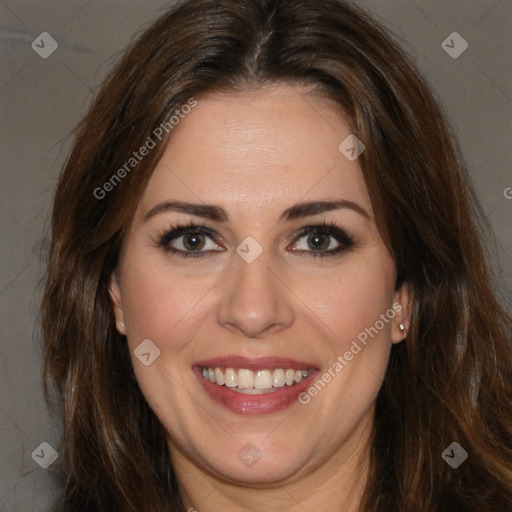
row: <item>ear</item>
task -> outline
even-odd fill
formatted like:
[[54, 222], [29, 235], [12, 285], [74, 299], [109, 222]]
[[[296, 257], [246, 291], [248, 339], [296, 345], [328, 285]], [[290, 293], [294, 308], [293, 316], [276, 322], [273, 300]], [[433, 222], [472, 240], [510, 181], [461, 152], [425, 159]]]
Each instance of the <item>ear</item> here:
[[115, 270], [111, 276], [109, 291], [115, 316], [116, 323], [116, 327], [119, 333], [126, 336], [126, 332], [124, 320], [124, 314], [122, 300], [122, 295], [119, 280], [117, 276]]
[[[391, 339], [392, 343], [398, 343], [404, 340], [407, 336], [407, 334], [410, 330], [411, 321], [412, 303], [413, 298], [411, 289], [408, 283], [404, 283], [394, 294], [393, 309], [396, 313], [392, 321], [392, 328]], [[402, 324], [403, 329], [399, 328]]]

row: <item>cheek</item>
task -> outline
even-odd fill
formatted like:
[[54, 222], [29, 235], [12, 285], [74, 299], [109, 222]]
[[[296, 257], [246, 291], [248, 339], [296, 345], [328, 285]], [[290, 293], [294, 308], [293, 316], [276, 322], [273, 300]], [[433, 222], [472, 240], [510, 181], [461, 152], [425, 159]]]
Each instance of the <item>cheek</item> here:
[[[123, 300], [126, 331], [130, 345], [136, 344], [138, 340], [147, 338], [156, 340], [157, 344], [163, 344], [165, 339], [169, 339], [169, 333], [179, 325], [180, 331], [187, 323], [187, 319], [201, 309], [201, 299], [205, 296], [205, 291], [211, 288], [214, 284], [212, 277], [202, 276], [201, 279], [181, 277], [172, 272], [160, 262], [153, 262], [147, 259], [143, 266], [134, 259], [125, 262], [125, 271], [123, 277]], [[173, 348], [179, 348], [179, 338], [172, 337], [173, 341]]]
[[[326, 333], [326, 342], [321, 347], [325, 349], [324, 366], [317, 382], [305, 391], [301, 403], [312, 406], [317, 423], [327, 425], [327, 436], [335, 439], [351, 430], [369, 412], [380, 389], [389, 357], [391, 321], [395, 314], [392, 305], [394, 286], [394, 265], [391, 259], [383, 257], [377, 258], [359, 259], [341, 268], [328, 279], [316, 281], [314, 287], [310, 286], [309, 305], [323, 325], [322, 332]], [[343, 430], [339, 431], [339, 425], [344, 425]]]
[[[322, 278], [313, 281], [314, 285], [308, 284], [304, 291], [308, 298], [308, 305], [328, 329], [329, 336], [332, 340], [332, 345], [337, 347], [338, 352], [344, 349], [361, 333], [375, 325], [382, 314], [391, 310], [394, 287], [394, 265], [391, 259], [384, 254], [379, 257], [365, 258], [355, 257], [345, 265]], [[384, 336], [388, 336], [391, 322], [386, 322], [383, 328], [380, 321], [378, 326]]]

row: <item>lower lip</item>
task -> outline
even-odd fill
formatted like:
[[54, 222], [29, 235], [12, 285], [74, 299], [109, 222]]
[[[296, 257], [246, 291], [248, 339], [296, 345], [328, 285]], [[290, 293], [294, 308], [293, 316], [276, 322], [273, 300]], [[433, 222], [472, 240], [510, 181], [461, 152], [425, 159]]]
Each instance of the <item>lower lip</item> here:
[[274, 392], [255, 395], [250, 395], [237, 392], [224, 385], [220, 386], [203, 377], [201, 369], [197, 367], [194, 370], [201, 384], [209, 396], [215, 401], [219, 403], [231, 411], [239, 414], [248, 415], [271, 414], [286, 409], [299, 400], [298, 397], [313, 381], [313, 377], [318, 373], [318, 370], [311, 370], [307, 378], [294, 385], [281, 388]]

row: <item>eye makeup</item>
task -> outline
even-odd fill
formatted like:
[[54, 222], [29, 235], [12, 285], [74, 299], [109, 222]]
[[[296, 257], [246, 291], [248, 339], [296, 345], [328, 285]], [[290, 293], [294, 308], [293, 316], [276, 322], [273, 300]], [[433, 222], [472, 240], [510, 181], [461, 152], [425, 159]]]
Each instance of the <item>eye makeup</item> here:
[[[204, 223], [200, 224], [191, 221], [187, 224], [177, 223], [169, 226], [163, 231], [158, 233], [155, 238], [155, 243], [167, 253], [181, 257], [204, 257], [215, 252], [221, 252], [225, 250], [220, 243], [222, 238], [216, 231], [210, 228]], [[334, 256], [352, 248], [355, 244], [354, 239], [333, 221], [329, 223], [325, 222], [306, 226], [296, 231], [288, 239], [292, 239], [292, 249], [289, 245], [287, 250], [302, 255], [316, 257]], [[310, 249], [293, 248], [295, 244], [305, 238]], [[208, 239], [219, 248], [203, 250]], [[182, 239], [180, 244], [185, 248], [181, 249], [176, 247], [176, 241]], [[335, 248], [331, 247], [334, 240]], [[326, 239], [328, 243], [324, 249], [325, 244]], [[185, 245], [189, 246], [188, 250]]]

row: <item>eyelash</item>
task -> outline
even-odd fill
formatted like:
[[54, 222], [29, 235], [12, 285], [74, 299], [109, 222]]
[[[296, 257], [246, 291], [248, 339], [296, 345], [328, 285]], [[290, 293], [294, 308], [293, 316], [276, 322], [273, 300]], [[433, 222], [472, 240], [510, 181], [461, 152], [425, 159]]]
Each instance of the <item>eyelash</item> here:
[[208, 236], [217, 242], [218, 237], [214, 231], [209, 228], [204, 224], [198, 225], [191, 221], [189, 224], [181, 224], [173, 225], [168, 228], [162, 233], [157, 236], [157, 245], [166, 251], [184, 258], [189, 257], [203, 257], [206, 252], [204, 251], [184, 251], [173, 248], [169, 246], [169, 243], [176, 238], [193, 233], [200, 233]]
[[[216, 244], [219, 238], [215, 232], [204, 224], [199, 225], [191, 221], [189, 224], [179, 224], [170, 226], [163, 232], [157, 235], [156, 240], [159, 247], [170, 253], [184, 258], [191, 257], [202, 257], [212, 251], [184, 251], [180, 249], [175, 249], [169, 246], [170, 242], [177, 238], [191, 234], [201, 234], [209, 236]], [[350, 236], [333, 221], [329, 223], [325, 222], [304, 227], [292, 236], [297, 241], [309, 234], [319, 234], [332, 236], [338, 243], [340, 247], [326, 251], [316, 251], [296, 250], [292, 251], [300, 254], [307, 253], [314, 257], [318, 257], [333, 256], [353, 247], [355, 242]]]

